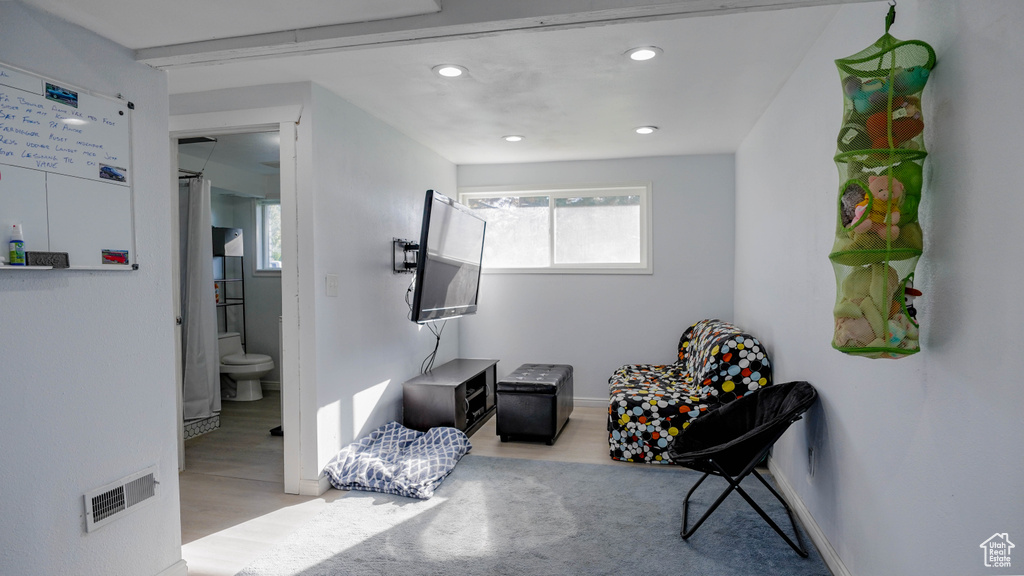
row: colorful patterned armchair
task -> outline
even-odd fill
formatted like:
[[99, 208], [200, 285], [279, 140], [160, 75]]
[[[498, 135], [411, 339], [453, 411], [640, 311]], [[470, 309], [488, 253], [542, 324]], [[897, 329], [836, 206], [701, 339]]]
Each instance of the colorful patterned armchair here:
[[608, 427], [611, 458], [621, 461], [671, 464], [667, 451], [674, 437], [694, 419], [705, 413], [772, 382], [771, 364], [766, 351], [757, 339], [731, 324], [718, 320], [702, 320], [688, 328], [680, 338], [678, 359], [674, 364], [662, 365], [639, 364], [622, 366], [609, 378], [610, 396]]

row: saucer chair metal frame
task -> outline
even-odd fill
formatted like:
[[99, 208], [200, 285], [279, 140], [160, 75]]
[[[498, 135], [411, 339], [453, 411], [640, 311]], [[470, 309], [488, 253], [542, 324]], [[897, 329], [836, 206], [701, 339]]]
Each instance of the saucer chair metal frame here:
[[[807, 382], [790, 382], [757, 390], [694, 421], [686, 431], [678, 436], [671, 449], [673, 463], [705, 472], [703, 476], [690, 489], [684, 501], [682, 523], [680, 534], [684, 540], [689, 538], [734, 490], [801, 556], [807, 558], [808, 554], [796, 525], [791, 509], [782, 497], [754, 468], [765, 459], [774, 444], [786, 431], [816, 401], [817, 393]], [[743, 479], [752, 473], [785, 508], [796, 538], [795, 543], [740, 485]], [[692, 527], [688, 528], [689, 501], [693, 493], [710, 475], [721, 476], [729, 483], [727, 488]]]

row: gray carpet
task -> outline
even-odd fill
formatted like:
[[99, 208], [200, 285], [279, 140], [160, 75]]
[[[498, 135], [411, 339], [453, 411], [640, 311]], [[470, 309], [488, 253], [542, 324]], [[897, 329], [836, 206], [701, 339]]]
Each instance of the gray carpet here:
[[[804, 541], [811, 551], [810, 559], [802, 559], [734, 492], [687, 542], [679, 537], [682, 498], [700, 474], [676, 466], [578, 464], [497, 458], [466, 455], [429, 501], [355, 491], [327, 505], [323, 512], [240, 573], [245, 576], [384, 575], [590, 575], [613, 574], [749, 575], [828, 576], [829, 572], [805, 535]], [[747, 478], [742, 485], [785, 530], [790, 528], [783, 509], [755, 478]], [[725, 487], [724, 479], [708, 478], [691, 500], [700, 515]]]

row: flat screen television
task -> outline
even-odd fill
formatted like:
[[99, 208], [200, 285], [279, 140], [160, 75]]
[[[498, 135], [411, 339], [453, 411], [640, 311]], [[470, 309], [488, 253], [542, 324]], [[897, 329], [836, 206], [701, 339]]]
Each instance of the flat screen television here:
[[467, 207], [429, 189], [426, 193], [416, 269], [415, 289], [412, 306], [411, 319], [418, 323], [432, 322], [476, 313], [486, 222]]

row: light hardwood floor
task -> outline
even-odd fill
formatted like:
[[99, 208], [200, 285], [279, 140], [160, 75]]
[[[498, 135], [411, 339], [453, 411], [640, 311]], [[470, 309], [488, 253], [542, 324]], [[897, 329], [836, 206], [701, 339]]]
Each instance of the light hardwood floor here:
[[[179, 475], [183, 553], [190, 576], [232, 576], [293, 531], [318, 514], [325, 504], [344, 496], [345, 492], [331, 489], [319, 498], [283, 494], [283, 438], [271, 436], [269, 430], [280, 423], [279, 392], [266, 390], [264, 399], [252, 402], [224, 402], [221, 418], [221, 429], [185, 442], [185, 471]], [[630, 465], [611, 460], [608, 455], [605, 407], [575, 407], [568, 423], [553, 446], [542, 443], [522, 442], [501, 443], [497, 436], [493, 417], [471, 437], [472, 454], [498, 457], [621, 465]]]

